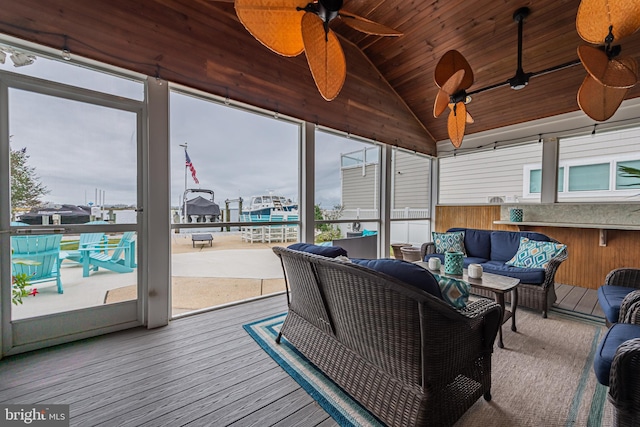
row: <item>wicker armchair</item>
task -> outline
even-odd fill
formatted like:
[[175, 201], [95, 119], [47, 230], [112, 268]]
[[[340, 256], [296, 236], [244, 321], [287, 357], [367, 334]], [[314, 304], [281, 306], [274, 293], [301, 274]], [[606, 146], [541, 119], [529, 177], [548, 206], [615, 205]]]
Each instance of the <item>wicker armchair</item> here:
[[[625, 310], [629, 307], [636, 301], [640, 301], [640, 292], [635, 292], [635, 290], [640, 290], [640, 269], [634, 268], [619, 268], [611, 271], [605, 279], [604, 285], [598, 288], [598, 297], [599, 303], [605, 314], [605, 320], [608, 327], [617, 322], [624, 322], [623, 318], [626, 314]], [[623, 309], [623, 300], [625, 309]]]
[[604, 385], [609, 385], [608, 398], [613, 407], [614, 421], [614, 427], [630, 427], [640, 425], [640, 363], [640, 302], [636, 302], [623, 308], [625, 312], [618, 323], [612, 325], [600, 344], [594, 362], [594, 367], [598, 381]]
[[272, 250], [279, 256], [284, 270], [289, 299], [289, 311], [277, 342], [283, 336], [323, 372], [382, 421], [391, 426], [437, 425], [446, 426], [454, 424], [481, 395], [488, 401], [491, 397], [491, 358], [494, 342], [502, 315], [501, 309], [495, 302], [484, 299], [470, 304], [463, 310], [457, 310], [442, 300], [392, 277], [358, 265], [294, 250], [276, 247]]

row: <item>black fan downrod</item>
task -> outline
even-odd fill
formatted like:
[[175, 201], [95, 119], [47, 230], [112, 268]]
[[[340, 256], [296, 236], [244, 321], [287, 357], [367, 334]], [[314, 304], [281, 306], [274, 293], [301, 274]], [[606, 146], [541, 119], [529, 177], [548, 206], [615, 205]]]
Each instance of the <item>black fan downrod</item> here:
[[522, 50], [523, 24], [524, 20], [530, 13], [529, 7], [523, 7], [516, 10], [513, 15], [513, 20], [518, 23], [518, 39], [517, 62], [517, 67], [516, 74], [511, 78], [505, 81], [467, 92], [466, 95], [469, 96], [508, 85], [515, 90], [519, 90], [526, 87], [530, 78], [544, 75], [580, 64], [580, 60], [574, 60], [532, 73], [525, 73], [522, 67]]
[[522, 48], [523, 26], [524, 19], [529, 15], [530, 9], [526, 7], [516, 10], [513, 16], [514, 21], [518, 23], [518, 38], [517, 61], [517, 69], [516, 73], [508, 82], [511, 88], [515, 90], [519, 90], [524, 88], [528, 83], [532, 73], [524, 73], [522, 66]]

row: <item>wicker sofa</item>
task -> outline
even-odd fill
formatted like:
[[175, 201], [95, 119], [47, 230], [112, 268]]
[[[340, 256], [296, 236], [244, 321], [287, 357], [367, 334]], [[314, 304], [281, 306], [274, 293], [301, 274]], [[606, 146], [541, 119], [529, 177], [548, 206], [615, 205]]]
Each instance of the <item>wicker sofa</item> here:
[[[456, 309], [436, 296], [388, 275], [357, 264], [297, 250], [276, 247], [272, 250], [280, 258], [285, 275], [289, 302], [289, 310], [278, 340], [283, 336], [323, 372], [382, 421], [390, 426], [451, 425], [480, 397], [490, 400], [492, 349], [502, 315], [501, 307], [486, 298], [469, 304], [465, 309]], [[415, 266], [402, 260], [389, 260]]]
[[[526, 237], [532, 240], [558, 243], [557, 241], [543, 234], [537, 232], [484, 230], [465, 228], [451, 228], [446, 233], [464, 231], [464, 245], [466, 252], [464, 263], [465, 268], [472, 263], [481, 264], [485, 272], [513, 277], [521, 280], [518, 290], [518, 302], [520, 306], [524, 306], [542, 312], [542, 316], [546, 318], [548, 309], [557, 299], [555, 291], [555, 275], [558, 268], [568, 255], [566, 249], [549, 261], [545, 268], [527, 268], [513, 267], [505, 263], [515, 255], [518, 250], [521, 237]], [[437, 257], [444, 261], [444, 254], [436, 254], [436, 247], [434, 242], [428, 242], [421, 245], [421, 259], [426, 261], [431, 257]], [[472, 293], [488, 297], [494, 297], [490, 291], [473, 288]], [[510, 301], [510, 295], [506, 294], [506, 300]]]

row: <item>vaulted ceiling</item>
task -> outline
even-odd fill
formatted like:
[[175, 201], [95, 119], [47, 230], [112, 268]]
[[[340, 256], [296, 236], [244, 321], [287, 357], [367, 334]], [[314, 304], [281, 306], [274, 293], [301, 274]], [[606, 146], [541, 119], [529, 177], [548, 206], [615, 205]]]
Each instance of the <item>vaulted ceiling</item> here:
[[[578, 59], [576, 48], [584, 43], [577, 34], [575, 21], [579, 0], [346, 0], [345, 10], [402, 31], [403, 37], [389, 38], [365, 35], [336, 20], [330, 25], [339, 36], [347, 60], [347, 79], [338, 97], [330, 102], [324, 101], [316, 89], [304, 56], [286, 58], [274, 54], [254, 39], [239, 22], [231, 1], [199, 0], [21, 0], [5, 3], [0, 18], [0, 32], [59, 49], [66, 44], [72, 53], [178, 83], [266, 109], [386, 143], [429, 154], [435, 154], [435, 142], [448, 139], [446, 114], [438, 118], [433, 118], [433, 104], [437, 91], [433, 78], [434, 67], [441, 56], [451, 48], [460, 51], [470, 63], [476, 80], [470, 91], [502, 83], [514, 76], [517, 65], [517, 25], [513, 19], [513, 12], [524, 5], [532, 12], [524, 21], [522, 64], [525, 72], [535, 72]], [[476, 94], [467, 106], [476, 122], [467, 126], [467, 135], [578, 110], [576, 94], [587, 72], [579, 64], [556, 72], [532, 78], [526, 88], [516, 91], [505, 85]], [[640, 58], [640, 32], [620, 41], [623, 55]], [[640, 85], [627, 92], [627, 99], [640, 96]]]

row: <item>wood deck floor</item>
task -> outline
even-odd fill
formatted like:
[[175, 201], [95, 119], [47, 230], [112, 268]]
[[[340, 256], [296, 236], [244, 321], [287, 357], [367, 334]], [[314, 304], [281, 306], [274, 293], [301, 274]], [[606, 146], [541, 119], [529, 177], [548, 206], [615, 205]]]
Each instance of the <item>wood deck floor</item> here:
[[[181, 426], [188, 423], [192, 426], [335, 426], [333, 419], [287, 374], [264, 352], [242, 328], [244, 324], [286, 311], [286, 297], [282, 295], [175, 320], [167, 327], [150, 330], [139, 328], [7, 358], [0, 361], [0, 403], [33, 404], [70, 404], [72, 426]], [[562, 285], [557, 288], [559, 307], [599, 315], [594, 292]]]

